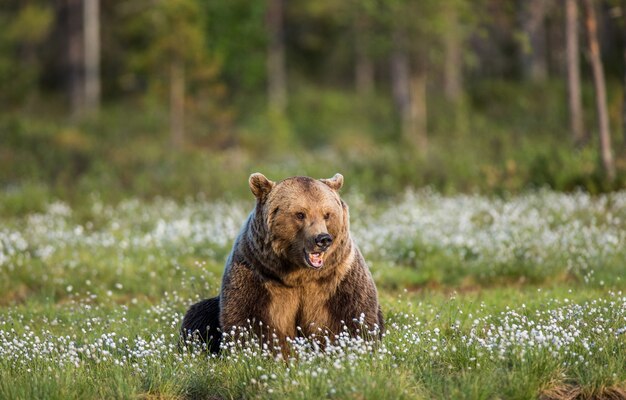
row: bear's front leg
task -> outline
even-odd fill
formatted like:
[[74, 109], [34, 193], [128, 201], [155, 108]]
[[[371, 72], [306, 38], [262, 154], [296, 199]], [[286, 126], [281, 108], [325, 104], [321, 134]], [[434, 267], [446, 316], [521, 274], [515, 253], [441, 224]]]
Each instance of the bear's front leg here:
[[241, 264], [233, 264], [228, 273], [225, 275], [220, 296], [220, 324], [225, 334], [230, 334], [233, 330], [236, 336], [240, 336], [242, 328], [249, 330], [268, 349], [276, 352], [280, 351], [284, 355], [288, 354], [288, 349], [286, 343], [286, 337], [295, 335], [295, 312], [290, 312], [289, 307], [285, 307], [287, 303], [281, 297], [282, 292], [273, 284], [263, 280], [252, 270]]
[[384, 329], [384, 322], [378, 300], [377, 292], [368, 269], [363, 264], [356, 262], [338, 287], [336, 292], [328, 299], [327, 306], [332, 323], [331, 330], [335, 333], [341, 333], [346, 326], [351, 336], [367, 336], [374, 334], [380, 337]]

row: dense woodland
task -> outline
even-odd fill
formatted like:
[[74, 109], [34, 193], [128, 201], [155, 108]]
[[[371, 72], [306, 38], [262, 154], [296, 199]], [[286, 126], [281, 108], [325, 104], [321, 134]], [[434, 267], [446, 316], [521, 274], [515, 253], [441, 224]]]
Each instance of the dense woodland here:
[[95, 192], [114, 200], [123, 195], [182, 197], [202, 192], [210, 196], [237, 195], [246, 192], [246, 176], [257, 169], [275, 178], [297, 174], [326, 175], [342, 170], [349, 185], [369, 194], [384, 196], [408, 186], [432, 186], [444, 192], [476, 191], [503, 193], [547, 186], [561, 190], [585, 189], [594, 193], [623, 187], [626, 181], [626, 107], [624, 103], [626, 43], [626, 3], [614, 0], [391, 0], [352, 0], [341, 2], [322, 0], [235, 0], [227, 1], [167, 0], [3, 0], [0, 8], [0, 184], [20, 199], [54, 196], [77, 200]]

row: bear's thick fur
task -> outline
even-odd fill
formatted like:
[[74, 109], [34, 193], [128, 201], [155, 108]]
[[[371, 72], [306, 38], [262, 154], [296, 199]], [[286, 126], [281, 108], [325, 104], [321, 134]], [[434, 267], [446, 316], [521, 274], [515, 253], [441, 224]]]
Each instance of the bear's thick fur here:
[[325, 332], [334, 335], [347, 329], [351, 335], [361, 334], [362, 322], [372, 330], [376, 326], [381, 334], [384, 324], [373, 279], [360, 251], [350, 236], [348, 207], [339, 196], [338, 191], [343, 185], [343, 177], [337, 173], [333, 178], [316, 180], [308, 177], [293, 177], [274, 183], [258, 172], [250, 176], [249, 183], [256, 200], [256, 206], [244, 224], [226, 263], [220, 296], [192, 305], [182, 323], [183, 338], [197, 330], [203, 340], [209, 342], [212, 352], [219, 349], [220, 329], [229, 331], [234, 327], [253, 327], [258, 334], [266, 335], [271, 331], [283, 345], [285, 337], [306, 336]]
[[221, 331], [219, 327], [219, 295], [217, 297], [206, 299], [192, 305], [186, 313], [183, 320], [181, 329], [183, 338], [186, 339], [190, 338], [192, 334], [195, 335], [204, 342], [208, 344], [208, 348], [210, 352], [215, 353], [219, 352], [219, 346], [221, 338]]

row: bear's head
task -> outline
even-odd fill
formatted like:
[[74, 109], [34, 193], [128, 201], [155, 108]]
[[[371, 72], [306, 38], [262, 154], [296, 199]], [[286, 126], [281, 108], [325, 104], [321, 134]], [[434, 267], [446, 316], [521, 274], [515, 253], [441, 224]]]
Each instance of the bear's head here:
[[276, 183], [271, 181], [259, 172], [251, 175], [249, 181], [250, 187], [257, 200], [257, 212], [261, 213], [266, 229], [266, 242], [279, 257], [287, 260], [292, 264], [317, 270], [327, 265], [331, 265], [341, 261], [346, 249], [351, 247], [347, 242], [349, 237], [349, 218], [347, 205], [342, 201], [338, 193], [343, 184], [343, 175], [337, 174], [329, 179], [315, 179], [307, 177], [292, 177]]

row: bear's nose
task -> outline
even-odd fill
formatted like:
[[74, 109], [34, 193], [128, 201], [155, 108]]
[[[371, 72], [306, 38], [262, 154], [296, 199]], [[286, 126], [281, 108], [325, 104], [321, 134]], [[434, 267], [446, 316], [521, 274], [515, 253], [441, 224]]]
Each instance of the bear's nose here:
[[325, 249], [325, 248], [329, 247], [333, 240], [332, 236], [331, 235], [327, 233], [322, 233], [324, 234], [319, 234], [315, 239], [315, 243], [320, 247]]

